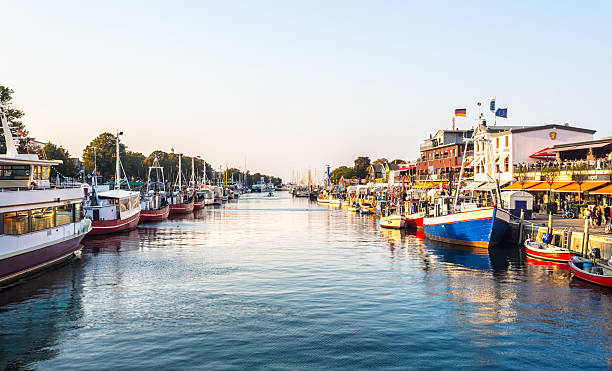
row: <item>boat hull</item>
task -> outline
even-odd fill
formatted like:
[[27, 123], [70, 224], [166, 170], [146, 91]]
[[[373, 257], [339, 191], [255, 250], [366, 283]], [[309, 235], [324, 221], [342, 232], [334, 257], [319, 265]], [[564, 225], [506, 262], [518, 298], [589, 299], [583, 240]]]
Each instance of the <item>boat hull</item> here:
[[525, 249], [526, 255], [530, 256], [530, 257], [553, 262], [566, 263], [571, 259], [572, 254], [569, 250], [557, 251], [547, 251], [547, 250], [531, 246], [527, 243], [525, 243]]
[[194, 208], [194, 202], [189, 202], [191, 203], [183, 204], [170, 204], [169, 207], [169, 213], [172, 214], [183, 214], [192, 212]]
[[205, 203], [204, 201], [200, 201], [198, 202], [194, 202], [194, 210], [196, 210], [203, 209], [205, 207]]
[[80, 243], [86, 233], [83, 233], [57, 243], [0, 260], [0, 284], [3, 285], [58, 264], [73, 257], [77, 251], [80, 251], [82, 247]]
[[423, 211], [418, 213], [410, 214], [406, 216], [406, 227], [416, 229], [423, 229], [423, 221], [424, 215]]
[[138, 223], [156, 221], [160, 221], [168, 218], [170, 208], [168, 204], [166, 206], [160, 209], [148, 210], [141, 210], [140, 218]]
[[510, 217], [509, 212], [493, 207], [480, 208], [437, 217], [425, 217], [423, 220], [423, 229], [427, 238], [438, 241], [455, 244], [479, 247], [489, 247], [500, 243], [507, 228]]
[[401, 215], [393, 215], [395, 216], [383, 217], [381, 218], [379, 223], [382, 228], [395, 229], [402, 229], [405, 227], [406, 221], [405, 217]]
[[114, 233], [131, 230], [137, 227], [140, 217], [140, 211], [125, 219], [104, 220], [100, 221], [92, 221], [92, 229], [89, 235], [98, 235]]
[[576, 263], [577, 259], [587, 260], [578, 257], [574, 257], [568, 261], [570, 271], [575, 277], [588, 282], [601, 286], [612, 288], [612, 275], [607, 275], [605, 276], [592, 274], [584, 270], [579, 268]]

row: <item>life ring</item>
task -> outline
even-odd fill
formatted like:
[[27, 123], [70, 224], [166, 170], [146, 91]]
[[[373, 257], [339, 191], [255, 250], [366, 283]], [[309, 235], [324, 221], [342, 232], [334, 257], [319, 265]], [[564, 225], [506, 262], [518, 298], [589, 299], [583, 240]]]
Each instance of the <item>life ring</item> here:
[[36, 190], [38, 187], [37, 183], [33, 181], [30, 184], [30, 188], [34, 190]]

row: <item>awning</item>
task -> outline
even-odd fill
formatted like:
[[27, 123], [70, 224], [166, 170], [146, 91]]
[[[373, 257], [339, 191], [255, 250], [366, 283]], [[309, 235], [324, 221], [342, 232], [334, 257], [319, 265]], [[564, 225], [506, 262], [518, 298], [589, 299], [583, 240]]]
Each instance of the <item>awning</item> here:
[[520, 183], [522, 182], [516, 182], [508, 186], [503, 188], [502, 190], [517, 190], [526, 189], [540, 184], [543, 182], [536, 181], [533, 181], [529, 182], [523, 182], [523, 184]]
[[430, 182], [426, 182], [428, 183], [419, 183], [413, 186], [412, 188], [415, 189], [424, 189], [428, 188], [433, 184]]
[[563, 187], [556, 189], [555, 192], [573, 192], [577, 193], [582, 192], [589, 191], [593, 189], [601, 187], [608, 184], [608, 182], [596, 181], [594, 182], [585, 182], [580, 185], [575, 182]]
[[549, 147], [543, 148], [545, 149], [540, 150], [529, 156], [530, 158], [547, 159], [554, 157], [556, 157], [556, 154], [549, 151], [552, 149]]
[[486, 183], [482, 182], [472, 182], [466, 185], [467, 186], [462, 187], [462, 191], [463, 190], [471, 191], [476, 189]]
[[585, 144], [581, 145], [564, 147], [556, 148], [549, 149], [549, 152], [557, 152], [575, 150], [585, 149], [592, 148], [599, 148], [607, 146], [611, 144], [612, 144], [612, 142], [602, 142], [604, 143], [599, 143]]
[[537, 191], [535, 190], [542, 191], [555, 190], [559, 188], [563, 187], [572, 183], [573, 182], [555, 182], [550, 185], [548, 183], [544, 182], [540, 182], [540, 184], [533, 186], [526, 190], [531, 191]]
[[612, 184], [607, 186], [606, 186], [590, 192], [590, 194], [603, 194], [612, 195]]

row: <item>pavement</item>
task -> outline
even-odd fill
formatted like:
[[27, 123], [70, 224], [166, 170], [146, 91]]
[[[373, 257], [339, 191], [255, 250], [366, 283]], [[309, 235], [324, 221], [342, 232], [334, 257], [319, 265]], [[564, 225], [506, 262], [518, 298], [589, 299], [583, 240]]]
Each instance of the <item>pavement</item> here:
[[[580, 232], [584, 231], [584, 218], [568, 219], [563, 218], [559, 215], [553, 215], [553, 228], [559, 228], [563, 229], [568, 228], [573, 231]], [[589, 230], [589, 234], [594, 235], [599, 235], [603, 236], [612, 237], [612, 234], [605, 234], [605, 225], [603, 221], [601, 226], [597, 226], [596, 224], [592, 224]], [[533, 219], [527, 221], [535, 224], [535, 225], [547, 227], [548, 223], [548, 214], [536, 214]]]

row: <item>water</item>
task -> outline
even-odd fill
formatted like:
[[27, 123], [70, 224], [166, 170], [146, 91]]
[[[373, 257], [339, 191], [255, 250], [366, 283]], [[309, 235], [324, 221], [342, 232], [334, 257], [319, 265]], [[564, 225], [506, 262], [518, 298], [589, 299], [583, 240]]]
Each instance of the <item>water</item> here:
[[85, 240], [83, 258], [0, 293], [0, 368], [55, 369], [233, 369], [242, 368], [273, 369], [455, 368], [459, 367], [509, 369], [542, 368], [612, 368], [612, 326], [610, 322], [612, 291], [570, 279], [567, 271], [528, 262], [517, 249], [499, 248], [490, 251], [423, 242], [422, 235], [379, 230], [376, 218], [323, 207], [281, 193], [277, 198], [249, 195], [218, 209], [207, 209], [111, 237]]

